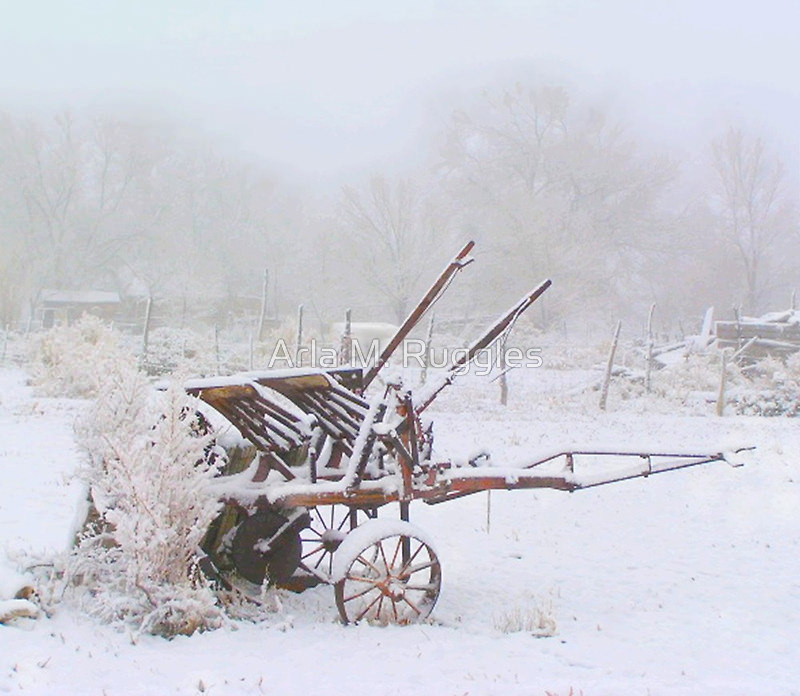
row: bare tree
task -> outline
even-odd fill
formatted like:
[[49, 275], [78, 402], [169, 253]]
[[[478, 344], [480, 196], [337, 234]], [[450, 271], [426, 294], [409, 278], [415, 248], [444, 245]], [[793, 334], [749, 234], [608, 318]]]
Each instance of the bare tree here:
[[480, 229], [477, 236], [494, 256], [494, 283], [515, 286], [521, 291], [537, 278], [551, 276], [559, 283], [561, 301], [568, 305], [601, 306], [631, 289], [657, 254], [666, 247], [666, 225], [658, 201], [675, 174], [674, 164], [666, 159], [642, 154], [620, 126], [610, 123], [601, 110], [572, 105], [568, 93], [559, 87], [528, 88], [518, 85], [475, 106], [473, 114], [459, 113], [454, 118], [443, 155], [450, 192], [464, 216]]
[[438, 244], [445, 232], [444, 221], [435, 208], [431, 195], [425, 192], [421, 185], [404, 178], [391, 183], [382, 176], [374, 176], [363, 192], [347, 186], [342, 192], [342, 208], [346, 230], [352, 234], [356, 242], [351, 248], [357, 262], [356, 266], [370, 289], [382, 295], [388, 303], [397, 321], [402, 321], [410, 310], [412, 302], [424, 288], [421, 287], [441, 260], [436, 253]]
[[796, 214], [785, 188], [784, 168], [779, 158], [768, 156], [763, 139], [748, 137], [740, 129], [732, 129], [712, 143], [713, 166], [717, 177], [717, 189], [713, 202], [719, 223], [719, 230], [725, 242], [738, 256], [744, 273], [746, 304], [747, 311], [754, 313], [760, 310], [767, 291], [770, 274], [780, 262], [781, 243], [796, 232]]

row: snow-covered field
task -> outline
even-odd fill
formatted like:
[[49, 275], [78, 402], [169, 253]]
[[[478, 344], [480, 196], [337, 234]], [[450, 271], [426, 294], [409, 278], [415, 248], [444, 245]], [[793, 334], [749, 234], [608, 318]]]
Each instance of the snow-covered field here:
[[[594, 377], [589, 373], [539, 370], [527, 375], [511, 374], [511, 401], [505, 409], [496, 404], [496, 386], [465, 380], [442, 397], [435, 412], [437, 448], [442, 456], [466, 455], [486, 445], [497, 463], [571, 446], [716, 451], [740, 444], [758, 446], [748, 465], [735, 469], [720, 463], [570, 494], [553, 491], [493, 493], [488, 529], [486, 493], [432, 507], [412, 505], [412, 521], [433, 536], [443, 565], [443, 592], [430, 622], [413, 627], [340, 626], [329, 587], [320, 587], [301, 595], [281, 594], [273, 614], [261, 624], [235, 620], [217, 631], [172, 640], [119, 633], [60, 604], [51, 616], [0, 627], [0, 693], [51, 694], [382, 694], [625, 695], [800, 694], [800, 422], [790, 418], [713, 417], [713, 408], [654, 413], [642, 404], [613, 402], [604, 414], [585, 399], [566, 397]], [[0, 600], [9, 598], [17, 580], [12, 559], [18, 550], [64, 549], [68, 543], [82, 487], [68, 477], [79, 461], [71, 426], [83, 402], [34, 397], [20, 371], [0, 368]], [[556, 625], [554, 635], [537, 637], [526, 627], [540, 616]]]

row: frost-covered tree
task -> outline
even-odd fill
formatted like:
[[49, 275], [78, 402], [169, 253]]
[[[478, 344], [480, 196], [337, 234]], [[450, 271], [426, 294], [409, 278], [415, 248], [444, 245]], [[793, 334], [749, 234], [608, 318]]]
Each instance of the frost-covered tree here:
[[421, 181], [401, 178], [393, 181], [381, 176], [373, 176], [363, 190], [345, 186], [342, 194], [341, 205], [348, 260], [351, 272], [356, 271], [363, 280], [367, 290], [378, 294], [389, 306], [397, 323], [403, 320], [443, 260], [441, 251], [447, 254], [447, 229], [446, 218], [438, 208], [430, 186], [423, 185]]
[[552, 277], [559, 287], [558, 299], [548, 298], [541, 306], [557, 301], [570, 308], [601, 308], [633, 292], [651, 262], [668, 247], [659, 199], [676, 172], [671, 161], [644, 153], [622, 127], [612, 122], [601, 110], [574, 103], [567, 91], [558, 87], [529, 88], [520, 85], [497, 94], [488, 94], [484, 101], [454, 115], [443, 151], [443, 165], [451, 194], [465, 226], [472, 229], [493, 260], [492, 282], [522, 292], [542, 277]]
[[79, 398], [92, 398], [102, 392], [109, 375], [132, 369], [135, 362], [134, 355], [121, 344], [121, 335], [95, 316], [85, 314], [71, 326], [59, 326], [34, 336], [30, 342], [30, 358], [29, 367], [33, 381], [39, 392], [49, 396]]
[[200, 543], [219, 506], [208, 485], [216, 470], [208, 455], [209, 439], [201, 433], [193, 403], [176, 379], [156, 400], [144, 375], [131, 369], [115, 372], [80, 427], [81, 440], [89, 458], [86, 473], [94, 511], [69, 560], [69, 573], [87, 610], [108, 621], [131, 626], [140, 631], [164, 635], [186, 634], [219, 625], [222, 616], [211, 588], [197, 566]]
[[730, 129], [725, 135], [712, 142], [713, 165], [716, 176], [715, 191], [711, 201], [712, 210], [716, 215], [718, 232], [725, 245], [739, 259], [746, 311], [756, 313], [764, 309], [763, 305], [778, 272], [791, 265], [797, 275], [800, 264], [795, 253], [798, 241], [797, 209], [790, 196], [782, 162], [776, 157], [770, 156], [762, 139], [748, 136], [738, 129]]

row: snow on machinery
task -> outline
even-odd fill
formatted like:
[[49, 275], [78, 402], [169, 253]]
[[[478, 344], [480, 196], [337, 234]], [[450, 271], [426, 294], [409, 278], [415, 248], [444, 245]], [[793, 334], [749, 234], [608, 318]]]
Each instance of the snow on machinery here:
[[[565, 451], [515, 466], [497, 467], [486, 455], [465, 462], [435, 460], [433, 452], [433, 425], [422, 415], [435, 398], [480, 353], [511, 330], [515, 320], [549, 288], [550, 280], [544, 281], [494, 322], [451, 366], [440, 379], [416, 393], [397, 380], [387, 380], [381, 388], [367, 392], [384, 365], [458, 272], [471, 262], [472, 241], [455, 256], [369, 369], [353, 368], [276, 370], [191, 380], [185, 388], [224, 416], [256, 450], [253, 459], [231, 467], [215, 481], [224, 509], [211, 526], [203, 543], [205, 570], [222, 584], [256, 588], [267, 582], [299, 591], [321, 583], [332, 584], [342, 622], [411, 623], [427, 618], [437, 601], [441, 583], [441, 566], [429, 536], [409, 523], [410, 502], [420, 500], [432, 505], [490, 489], [547, 488], [572, 491], [726, 459], [726, 454]], [[398, 503], [400, 520], [377, 519], [377, 510], [391, 503]], [[613, 461], [615, 468], [584, 472], [584, 462]]]

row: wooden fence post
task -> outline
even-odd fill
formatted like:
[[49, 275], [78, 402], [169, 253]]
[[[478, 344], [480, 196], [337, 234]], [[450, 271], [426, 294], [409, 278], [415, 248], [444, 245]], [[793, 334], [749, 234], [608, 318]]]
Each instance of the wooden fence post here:
[[724, 415], [725, 401], [725, 395], [727, 371], [728, 350], [723, 350], [722, 354], [721, 373], [716, 405], [716, 414], [719, 418]]
[[622, 323], [620, 319], [617, 324], [615, 329], [611, 346], [609, 353], [604, 380], [602, 386], [599, 406], [601, 410], [606, 410], [608, 391], [613, 368], [613, 364]]
[[297, 329], [294, 366], [297, 367], [301, 366], [302, 360], [301, 350], [303, 337], [303, 317], [304, 307], [301, 303], [298, 308], [297, 323]]
[[216, 370], [218, 375], [221, 374], [221, 359], [220, 355], [219, 334], [219, 327], [215, 323], [214, 330], [214, 344], [216, 364]]
[[262, 342], [264, 339], [264, 329], [266, 316], [269, 279], [269, 271], [265, 267], [264, 272], [260, 309], [256, 337], [257, 342]]
[[142, 338], [142, 354], [141, 361], [142, 363], [146, 362], [147, 358], [149, 338], [149, 334], [152, 314], [152, 305], [153, 303], [152, 296], [148, 296], [146, 307], [145, 319]]
[[652, 303], [648, 314], [647, 329], [647, 361], [645, 379], [645, 388], [647, 393], [651, 393], [651, 377], [653, 362], [654, 339], [653, 334], [653, 317], [656, 304]]
[[338, 364], [341, 366], [352, 366], [352, 333], [351, 310], [349, 307], [345, 313], [345, 322], [344, 331], [340, 338], [340, 344], [338, 354]]

